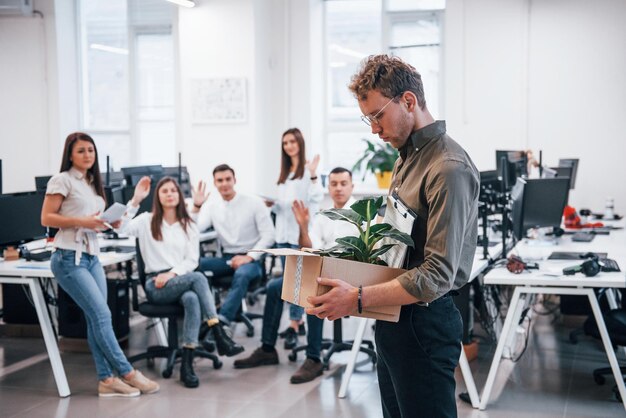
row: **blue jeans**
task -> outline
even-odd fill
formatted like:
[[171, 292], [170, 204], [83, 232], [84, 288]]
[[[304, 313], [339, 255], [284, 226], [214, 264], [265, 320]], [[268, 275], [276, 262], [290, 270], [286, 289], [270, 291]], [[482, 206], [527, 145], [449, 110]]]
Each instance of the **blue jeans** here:
[[126, 358], [118, 343], [113, 330], [110, 310], [107, 304], [107, 286], [104, 271], [97, 257], [82, 252], [79, 265], [75, 265], [75, 250], [56, 249], [51, 258], [51, 269], [58, 283], [72, 298], [84, 312], [87, 323], [87, 339], [94, 359], [99, 380], [103, 380], [113, 375], [113, 368], [122, 376], [130, 372], [134, 369]]
[[156, 304], [171, 304], [177, 302], [184, 306], [183, 333], [183, 345], [187, 347], [196, 347], [198, 344], [198, 335], [201, 322], [218, 317], [217, 316], [214, 299], [204, 275], [199, 272], [193, 272], [174, 277], [167, 281], [164, 287], [156, 289], [154, 276], [147, 280], [145, 287], [147, 297], [150, 302]]
[[[289, 303], [289, 319], [293, 321], [301, 321], [304, 310], [302, 307]], [[277, 243], [275, 248], [290, 248], [297, 249], [301, 248], [297, 245], [295, 245], [288, 243]], [[285, 267], [285, 261], [286, 257], [282, 256], [280, 257], [283, 271]]]
[[[283, 301], [281, 297], [283, 281], [283, 277], [269, 282], [266, 289], [266, 297], [262, 330], [262, 343], [268, 345], [275, 346], [278, 334], [283, 307]], [[311, 315], [307, 315], [307, 321], [308, 327], [306, 356], [313, 358], [320, 359], [321, 355], [323, 320]]]
[[222, 303], [219, 314], [222, 320], [227, 323], [234, 321], [241, 306], [241, 301], [245, 296], [251, 282], [263, 276], [260, 264], [256, 261], [242, 265], [234, 271], [226, 262], [232, 259], [237, 254], [224, 254], [224, 257], [208, 258], [202, 258], [200, 261], [200, 269], [203, 271], [211, 271], [215, 277], [220, 277], [232, 275], [233, 279], [230, 289], [225, 299]]

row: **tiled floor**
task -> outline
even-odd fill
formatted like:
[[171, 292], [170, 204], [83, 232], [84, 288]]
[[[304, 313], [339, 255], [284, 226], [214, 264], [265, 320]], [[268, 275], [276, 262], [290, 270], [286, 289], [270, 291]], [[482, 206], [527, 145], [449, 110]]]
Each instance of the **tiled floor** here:
[[[96, 395], [95, 372], [90, 354], [63, 353], [64, 364], [73, 396], [63, 399], [58, 398], [53, 377], [42, 340], [30, 339], [1, 338], [0, 346], [0, 417], [207, 417], [348, 417], [361, 418], [382, 416], [375, 372], [369, 364], [353, 374], [347, 398], [337, 399], [347, 353], [341, 353], [333, 357], [330, 370], [314, 382], [300, 385], [290, 385], [289, 378], [299, 365], [288, 361], [286, 352], [280, 347], [281, 365], [236, 371], [232, 366], [233, 359], [224, 359], [224, 368], [214, 371], [209, 360], [197, 360], [196, 369], [202, 384], [198, 389], [186, 389], [179, 384], [177, 370], [171, 379], [160, 378], [156, 369], [148, 369], [144, 362], [137, 365], [150, 377], [157, 378], [162, 386], [161, 393], [133, 399], [99, 399]], [[518, 363], [503, 361], [487, 411], [475, 410], [461, 401], [457, 402], [459, 417], [491, 418], [498, 417], [611, 417], [626, 416], [623, 406], [614, 400], [612, 392], [613, 381], [610, 377], [606, 385], [597, 387], [591, 376], [592, 369], [608, 364], [601, 345], [588, 337], [582, 337], [578, 345], [568, 343], [568, 332], [580, 322], [580, 318], [556, 319], [545, 316], [535, 316], [527, 350]], [[480, 392], [485, 381], [494, 347], [483, 342], [480, 347], [479, 358], [470, 364]], [[138, 353], [153, 336], [151, 331], [144, 331], [145, 324], [141, 322], [133, 328], [130, 353]], [[257, 332], [254, 338], [247, 338], [242, 327], [235, 328], [235, 338], [245, 345], [248, 353], [259, 345], [260, 323], [257, 320]], [[345, 320], [345, 335], [352, 335], [356, 326], [355, 320]], [[458, 393], [465, 391], [461, 374], [457, 373]], [[327, 323], [324, 331], [330, 337], [333, 328]]]

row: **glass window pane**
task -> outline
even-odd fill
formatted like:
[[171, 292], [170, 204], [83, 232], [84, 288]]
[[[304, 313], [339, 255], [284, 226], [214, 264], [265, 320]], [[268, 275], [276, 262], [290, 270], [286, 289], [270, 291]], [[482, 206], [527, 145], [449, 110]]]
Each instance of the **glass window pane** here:
[[80, 2], [81, 9], [83, 77], [83, 123], [86, 129], [129, 129], [128, 56], [128, 40], [126, 0], [111, 0], [104, 2], [99, 2], [84, 0]]
[[127, 167], [133, 165], [131, 155], [131, 143], [129, 134], [125, 133], [95, 133], [91, 135], [95, 142], [98, 152], [99, 163], [101, 172], [106, 172], [106, 156], [108, 155], [110, 159], [111, 170], [118, 170], [122, 167]]
[[439, 20], [435, 14], [417, 17], [406, 21], [394, 22], [391, 27], [390, 34], [390, 47], [398, 47], [414, 45], [440, 44], [440, 31]]
[[327, 66], [328, 70], [328, 90], [329, 116], [334, 119], [343, 118], [358, 117], [358, 108], [354, 98], [347, 88], [351, 77], [356, 71], [361, 60], [371, 54], [381, 53], [381, 0], [371, 1], [328, 2], [325, 9]]
[[437, 10], [445, 8], [445, 0], [387, 0], [386, 6], [388, 11], [398, 11], [421, 10]]

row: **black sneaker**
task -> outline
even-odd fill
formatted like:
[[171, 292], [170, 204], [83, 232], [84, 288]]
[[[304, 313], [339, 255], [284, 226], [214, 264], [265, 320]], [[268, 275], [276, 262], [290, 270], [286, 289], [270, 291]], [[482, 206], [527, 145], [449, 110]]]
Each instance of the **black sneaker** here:
[[285, 337], [284, 346], [285, 349], [289, 350], [295, 348], [298, 344], [298, 335], [296, 332], [293, 328], [289, 328]]
[[269, 352], [265, 352], [260, 346], [248, 357], [243, 359], [235, 360], [234, 363], [234, 368], [239, 369], [252, 368], [261, 366], [266, 365], [275, 365], [279, 363], [279, 359], [276, 350]]
[[[305, 336], [306, 334], [306, 329], [304, 323], [305, 322], [303, 322], [299, 324], [298, 329], [298, 335], [301, 336]], [[278, 335], [281, 339], [286, 337], [289, 330], [290, 329], [294, 329], [290, 326], [288, 326], [288, 327], [279, 333]]]

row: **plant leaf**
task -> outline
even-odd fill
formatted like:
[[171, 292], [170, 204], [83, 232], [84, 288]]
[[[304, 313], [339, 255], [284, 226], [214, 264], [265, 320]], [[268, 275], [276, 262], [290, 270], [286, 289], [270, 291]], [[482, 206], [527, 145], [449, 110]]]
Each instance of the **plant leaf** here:
[[353, 251], [356, 258], [359, 261], [367, 262], [368, 260], [367, 248], [364, 242], [360, 238], [352, 236], [345, 237], [339, 238], [335, 241], [340, 245], [344, 245]]
[[[349, 207], [363, 218], [365, 222], [372, 221], [376, 216], [378, 209], [382, 206], [383, 202], [383, 197], [381, 196], [377, 198], [375, 197], [366, 198], [359, 200]], [[369, 217], [368, 214], [368, 204], [369, 206]]]
[[319, 212], [323, 215], [333, 220], [340, 220], [349, 222], [355, 225], [360, 228], [364, 221], [360, 214], [350, 209], [330, 209]]
[[370, 255], [370, 259], [376, 259], [384, 254], [397, 244], [385, 244], [373, 251]]
[[376, 224], [371, 226], [370, 229], [370, 237], [375, 237], [380, 236], [381, 231], [382, 232], [387, 231], [392, 229], [392, 226], [386, 223], [382, 223], [380, 224]]
[[385, 231], [381, 231], [378, 235], [386, 238], [393, 239], [402, 243], [414, 249], [414, 244], [413, 240], [410, 235], [400, 231], [394, 228]]

